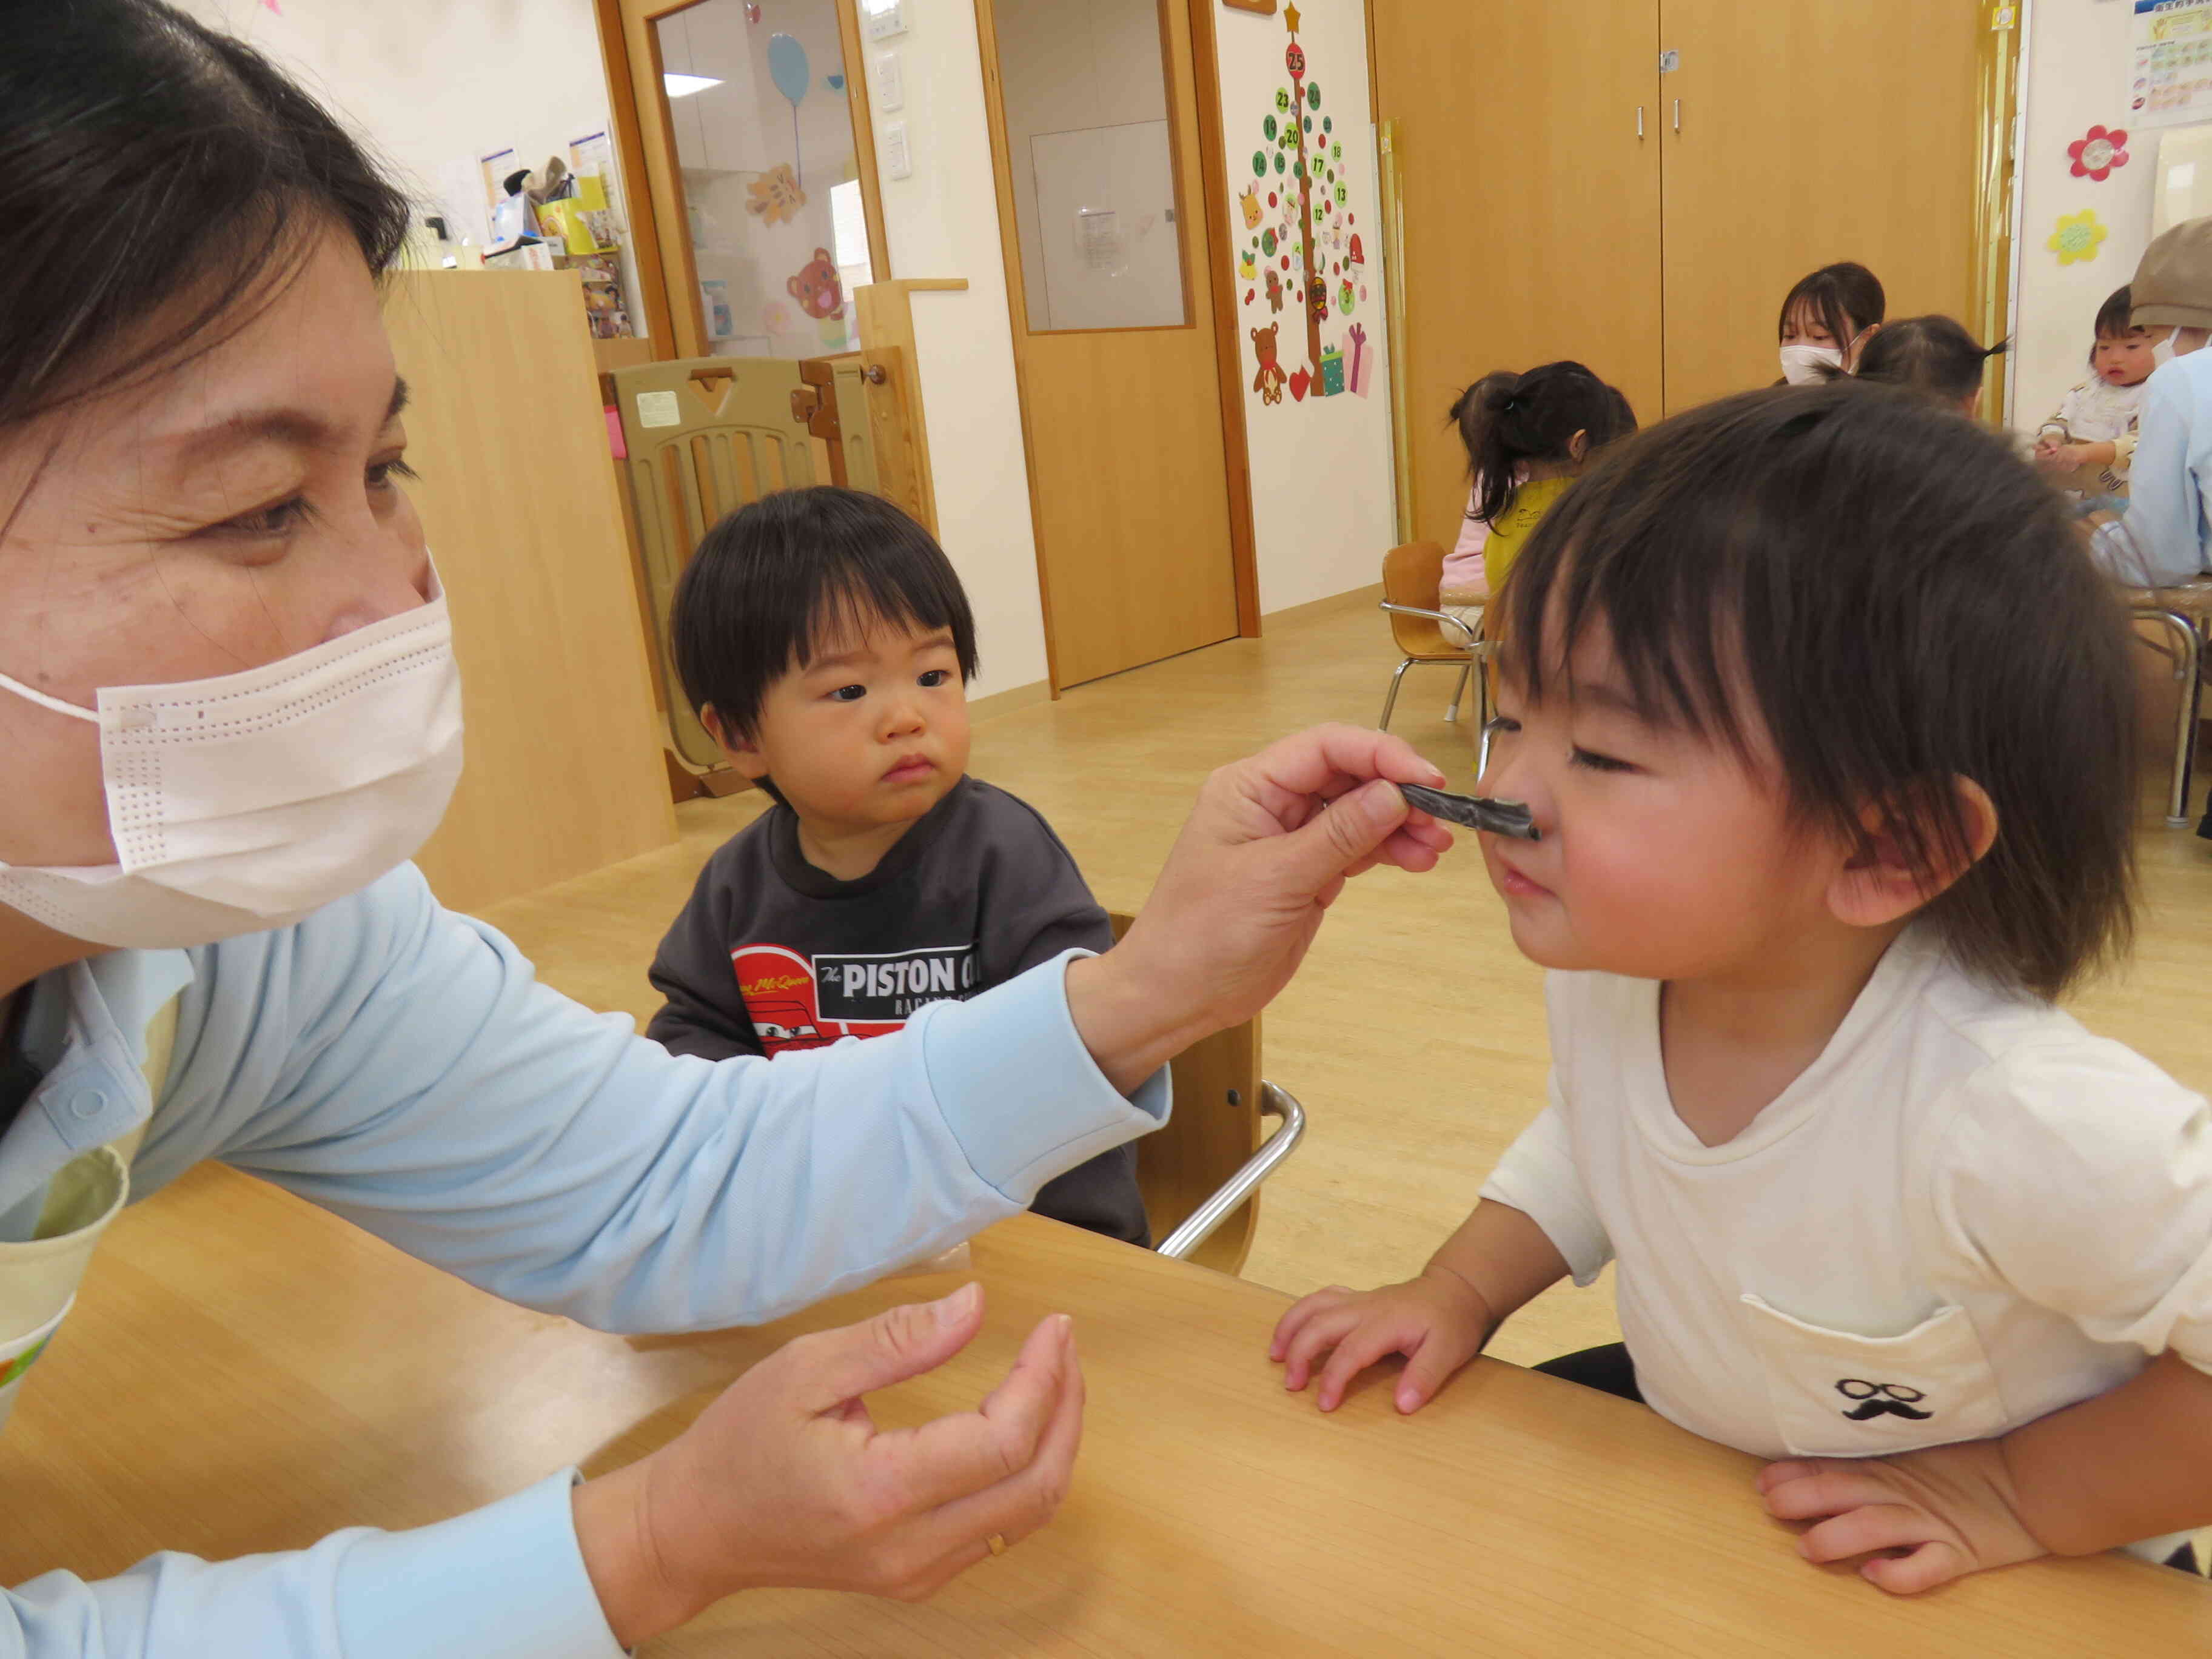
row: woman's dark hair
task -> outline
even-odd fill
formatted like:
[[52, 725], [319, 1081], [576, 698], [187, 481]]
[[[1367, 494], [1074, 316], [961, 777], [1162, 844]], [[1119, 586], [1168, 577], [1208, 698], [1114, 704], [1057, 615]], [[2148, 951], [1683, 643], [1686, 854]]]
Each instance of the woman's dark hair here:
[[1987, 360], [2007, 350], [2006, 342], [1984, 348], [1958, 321], [1945, 315], [1936, 314], [1900, 319], [1885, 325], [1863, 348], [1856, 370], [1858, 380], [1898, 385], [1947, 403], [1962, 404], [1982, 389]]
[[1865, 328], [1885, 321], [1886, 295], [1880, 282], [1869, 269], [1854, 262], [1840, 262], [1820, 268], [1800, 280], [1785, 296], [1778, 317], [1777, 333], [1779, 339], [1793, 313], [1802, 307], [1820, 321], [1838, 349], [1847, 349], [1851, 340]]
[[1590, 455], [1635, 429], [1634, 416], [1625, 398], [1579, 362], [1565, 361], [1547, 364], [1522, 374], [1503, 371], [1486, 375], [1465, 390], [1453, 405], [1453, 416], [1468, 453], [1474, 495], [1468, 517], [1492, 523], [1510, 507], [1516, 492], [1516, 473], [1525, 463], [1560, 463], [1571, 459], [1572, 437], [1583, 432]]
[[924, 632], [950, 629], [963, 678], [974, 679], [977, 661], [972, 614], [959, 579], [944, 552], [923, 527], [883, 497], [824, 485], [772, 493], [722, 519], [707, 534], [678, 583], [670, 627], [675, 660], [687, 698], [697, 714], [712, 706], [727, 731], [754, 738], [766, 694], [776, 681], [806, 666], [824, 641], [848, 628], [861, 630], [878, 621]]
[[0, 261], [0, 427], [30, 418], [98, 384], [112, 386], [125, 348], [131, 374], [153, 374], [225, 338], [297, 270], [318, 230], [328, 226], [350, 237], [373, 273], [393, 260], [408, 228], [407, 200], [332, 117], [252, 49], [155, 0], [57, 0], [21, 17], [0, 57], [0, 221], [9, 228], [9, 255]]
[[1995, 803], [1998, 828], [1992, 848], [1924, 908], [1960, 964], [1986, 981], [2049, 998], [2124, 951], [2132, 934], [2136, 694], [2128, 624], [2115, 588], [2096, 571], [2060, 497], [1997, 435], [1902, 390], [1849, 382], [1744, 393], [1678, 415], [1615, 448], [1545, 516], [1521, 555], [1502, 599], [1510, 674], [1533, 696], [1571, 686], [1566, 654], [1588, 628], [1602, 628], [1629, 691], [1650, 721], [1711, 736], [1749, 757], [1759, 727], [1771, 736], [1794, 817], [1865, 846], [1869, 808], [1916, 870], [1952, 868], [1970, 852], [1969, 823], [1952, 780], [1972, 779]]

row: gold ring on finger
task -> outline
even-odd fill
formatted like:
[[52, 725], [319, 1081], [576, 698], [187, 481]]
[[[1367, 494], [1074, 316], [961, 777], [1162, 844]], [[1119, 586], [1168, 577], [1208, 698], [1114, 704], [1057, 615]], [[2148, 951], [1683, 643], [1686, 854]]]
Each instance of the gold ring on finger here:
[[1009, 1547], [1006, 1539], [1002, 1534], [994, 1533], [990, 1534], [987, 1541], [989, 1551], [993, 1557], [1001, 1556], [1006, 1553]]

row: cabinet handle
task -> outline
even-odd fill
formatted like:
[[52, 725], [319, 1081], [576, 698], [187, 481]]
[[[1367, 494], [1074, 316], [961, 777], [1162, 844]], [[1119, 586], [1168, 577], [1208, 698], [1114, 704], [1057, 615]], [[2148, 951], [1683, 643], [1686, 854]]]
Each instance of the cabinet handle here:
[[1644, 136], [1644, 110], [1643, 106], [1638, 106], [1636, 114], [1636, 135], [1640, 141]]
[[1673, 129], [1678, 135], [1681, 130], [1681, 101], [1680, 98], [1673, 100]]

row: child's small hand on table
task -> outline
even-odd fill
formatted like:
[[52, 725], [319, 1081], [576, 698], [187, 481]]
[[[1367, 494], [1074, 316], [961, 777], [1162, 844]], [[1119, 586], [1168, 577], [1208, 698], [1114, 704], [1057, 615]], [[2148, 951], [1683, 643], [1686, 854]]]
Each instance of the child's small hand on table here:
[[1784, 1520], [1818, 1520], [1799, 1540], [1800, 1553], [1821, 1564], [1876, 1552], [1858, 1570], [1870, 1582], [1892, 1594], [1914, 1594], [1971, 1572], [2032, 1559], [2049, 1553], [2018, 1518], [2014, 1484], [1999, 1442], [1983, 1440], [1939, 1446], [1881, 1459], [1804, 1459], [1771, 1463], [1757, 1480], [1770, 1513]]
[[1389, 1354], [1401, 1353], [1409, 1361], [1395, 1393], [1398, 1411], [1409, 1413], [1428, 1401], [1449, 1376], [1475, 1357], [1493, 1323], [1488, 1306], [1471, 1285], [1448, 1269], [1434, 1267], [1414, 1279], [1362, 1292], [1335, 1286], [1309, 1295], [1293, 1306], [1277, 1324], [1269, 1358], [1285, 1365], [1285, 1385], [1291, 1391], [1303, 1390], [1323, 1354], [1329, 1355], [1316, 1390], [1317, 1404], [1323, 1412], [1335, 1409], [1355, 1376]]

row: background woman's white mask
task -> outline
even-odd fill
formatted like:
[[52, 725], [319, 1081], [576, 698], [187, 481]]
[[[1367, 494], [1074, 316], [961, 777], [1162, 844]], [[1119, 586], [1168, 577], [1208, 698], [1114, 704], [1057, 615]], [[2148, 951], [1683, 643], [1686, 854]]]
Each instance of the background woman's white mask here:
[[1819, 385], [1832, 377], [1827, 371], [1842, 369], [1844, 352], [1837, 347], [1791, 343], [1779, 347], [1779, 361], [1784, 379], [1792, 386]]
[[197, 682], [99, 690], [96, 712], [64, 702], [0, 674], [0, 688], [99, 726], [106, 803], [119, 864], [89, 867], [24, 868], [0, 864], [0, 902], [76, 939], [119, 948], [178, 948], [287, 926], [367, 885], [416, 853], [440, 823], [462, 769], [462, 701], [445, 595], [434, 578], [430, 602], [264, 667]]

